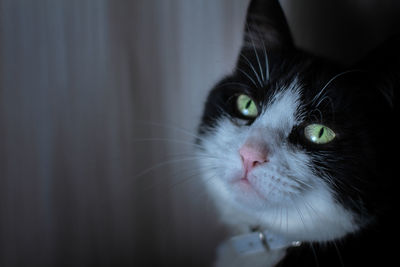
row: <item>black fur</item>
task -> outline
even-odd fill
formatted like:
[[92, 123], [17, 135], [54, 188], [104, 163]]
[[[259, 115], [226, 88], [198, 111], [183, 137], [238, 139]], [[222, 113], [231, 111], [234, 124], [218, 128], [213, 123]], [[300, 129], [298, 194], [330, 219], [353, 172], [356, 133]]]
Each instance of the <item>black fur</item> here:
[[[337, 137], [333, 142], [320, 146], [316, 146], [305, 140], [302, 134], [305, 125], [299, 125], [294, 128], [287, 141], [294, 146], [308, 151], [310, 155], [317, 155], [323, 151], [326, 159], [322, 162], [315, 157], [315, 173], [325, 168], [335, 180], [336, 199], [345, 207], [358, 214], [359, 222], [364, 224], [363, 229], [340, 240], [323, 244], [306, 244], [299, 248], [288, 249], [288, 254], [278, 266], [388, 266], [397, 263], [398, 234], [397, 195], [396, 175], [394, 169], [398, 156], [397, 145], [399, 141], [396, 98], [400, 79], [399, 56], [400, 38], [394, 38], [372, 52], [359, 63], [344, 67], [295, 48], [286, 22], [277, 0], [251, 1], [245, 28], [244, 44], [234, 72], [217, 84], [208, 97], [199, 132], [202, 136], [213, 127], [215, 121], [224, 113], [237, 117], [232, 99], [235, 95], [245, 92], [260, 103], [266, 103], [276, 89], [297, 79], [305, 88], [301, 101], [306, 105], [307, 115], [307, 122], [322, 122], [336, 131]], [[254, 73], [249, 63], [258, 68], [261, 61], [263, 69], [267, 67], [263, 57], [266, 52], [268, 57], [269, 81], [260, 85], [258, 79], [254, 74], [249, 78], [245, 73], [250, 74]], [[326, 98], [316, 107], [312, 100], [326, 84]], [[341, 75], [329, 83], [330, 79], [337, 74]]]

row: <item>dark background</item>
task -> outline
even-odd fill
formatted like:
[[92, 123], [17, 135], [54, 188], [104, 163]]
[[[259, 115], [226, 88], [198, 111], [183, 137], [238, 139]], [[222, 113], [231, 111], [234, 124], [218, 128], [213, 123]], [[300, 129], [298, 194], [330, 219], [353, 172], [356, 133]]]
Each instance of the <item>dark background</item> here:
[[[207, 92], [214, 82], [232, 68], [241, 42], [241, 34], [248, 1], [236, 0], [137, 0], [133, 1], [103, 0], [0, 0], [0, 266], [62, 266], [119, 265], [140, 266], [163, 265], [205, 266], [213, 260], [215, 246], [224, 236], [224, 229], [216, 223], [212, 204], [198, 181], [199, 173], [190, 154], [195, 131]], [[320, 1], [316, 0], [281, 0], [297, 44], [310, 51], [343, 62], [351, 62], [359, 58], [399, 28], [400, 2], [395, 0]]]

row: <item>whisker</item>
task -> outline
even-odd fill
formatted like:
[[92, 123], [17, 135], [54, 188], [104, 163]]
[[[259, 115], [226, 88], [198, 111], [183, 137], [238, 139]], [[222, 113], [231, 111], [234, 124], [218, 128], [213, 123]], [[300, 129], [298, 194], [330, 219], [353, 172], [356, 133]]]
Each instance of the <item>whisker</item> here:
[[198, 171], [212, 170], [216, 170], [221, 169], [221, 167], [215, 166], [202, 166], [202, 168], [198, 168], [194, 170], [197, 171], [193, 173], [188, 176], [184, 176], [186, 177], [182, 179], [179, 179], [179, 181], [175, 182], [168, 187], [168, 189], [172, 189], [172, 188], [182, 184], [186, 183], [196, 177], [199, 176], [203, 175], [203, 173]]
[[281, 206], [280, 209], [280, 220], [279, 229], [281, 230], [282, 229], [283, 219], [283, 206]]
[[[274, 186], [271, 191], [270, 190], [266, 196], [267, 200], [269, 198], [270, 194], [272, 194], [276, 189]], [[274, 209], [276, 214], [275, 216], [274, 214], [274, 218], [273, 221], [275, 225], [275, 220], [276, 222], [278, 218], [278, 214], [277, 209]], [[256, 221], [261, 222], [262, 218], [262, 216], [265, 214], [261, 213], [259, 214], [258, 215]], [[262, 207], [265, 208], [269, 205], [268, 204], [266, 201], [265, 203], [263, 203]]]
[[311, 102], [312, 103], [313, 103], [318, 99], [319, 99], [322, 94], [330, 84], [338, 78], [346, 74], [356, 72], [365, 72], [362, 70], [358, 69], [354, 69], [352, 70], [348, 70], [340, 73], [331, 78], [325, 85], [321, 90], [313, 99]]
[[293, 180], [301, 185], [302, 185], [309, 188], [309, 189], [313, 189], [314, 187], [306, 182], [301, 180], [297, 178], [295, 174], [294, 175], [290, 175], [289, 178]]
[[[200, 168], [191, 169], [196, 171], [192, 174], [183, 178], [176, 182], [171, 183], [165, 187], [162, 187], [169, 191], [173, 190], [175, 188], [179, 185], [181, 185], [190, 181], [193, 181], [193, 179], [203, 174], [204, 170], [218, 169], [218, 166], [203, 166]], [[153, 179], [153, 180], [150, 185], [146, 186], [147, 187], [142, 187], [142, 190], [140, 191], [142, 194], [154, 189], [158, 186], [160, 181], [158, 180]], [[174, 175], [170, 175], [169, 177], [175, 177]]]
[[[318, 112], [319, 116], [319, 121], [322, 122], [323, 122], [323, 115], [320, 109], [319, 108], [315, 108], [314, 111]], [[314, 115], [315, 117], [317, 116], [315, 115]]]
[[245, 72], [245, 71], [240, 68], [237, 68], [237, 70], [241, 72], [243, 74], [253, 83], [256, 88], [257, 88], [259, 87], [255, 81], [254, 82], [254, 78], [253, 80], [250, 75]]
[[[190, 168], [184, 169], [176, 170], [176, 172], [170, 174], [167, 176], [173, 179], [173, 180], [176, 179], [180, 179], [179, 180], [172, 183], [167, 186], [167, 190], [171, 190], [177, 185], [185, 183], [193, 179], [198, 176], [201, 176], [204, 172], [204, 171], [222, 168], [213, 164], [208, 164], [210, 165], [204, 165], [195, 167], [191, 166]], [[160, 180], [156, 179], [152, 179], [154, 180], [148, 186], [144, 187], [143, 188], [142, 192], [145, 192], [151, 190], [157, 186]], [[183, 178], [174, 178], [172, 177], [177, 177], [177, 175], [182, 175], [182, 173], [183, 173], [185, 177]], [[189, 175], [185, 174], [184, 173], [188, 171], [192, 171]]]
[[153, 126], [162, 127], [168, 129], [176, 130], [180, 132], [196, 139], [202, 140], [204, 141], [205, 139], [197, 134], [194, 133], [187, 129], [183, 128], [179, 126], [169, 124], [167, 125], [163, 123], [157, 122], [151, 122], [147, 121], [135, 120], [135, 123], [139, 123], [148, 125]]
[[336, 180], [324, 170], [324, 167], [319, 167], [318, 171], [321, 172], [321, 176], [328, 184], [333, 186], [336, 190], [340, 190], [341, 189], [339, 185], [339, 183], [343, 185], [344, 185], [343, 182], [337, 179]]
[[287, 206], [285, 204], [286, 212], [286, 233], [289, 233], [289, 210]]
[[300, 209], [295, 203], [292, 197], [291, 199], [292, 201], [294, 205], [293, 205], [297, 211], [298, 215], [299, 215], [300, 221], [301, 221], [304, 228], [305, 232], [308, 232], [308, 230], [304, 220], [304, 217]]
[[305, 182], [298, 179], [295, 179], [295, 181], [304, 186], [310, 188], [308, 189], [312, 189], [315, 188], [311, 185]]
[[262, 38], [264, 56], [265, 60], [265, 73], [266, 81], [269, 81], [270, 77], [269, 66], [268, 53], [267, 55], [265, 44], [263, 39]]
[[345, 265], [342, 258], [340, 251], [337, 245], [335, 240], [332, 241], [337, 253], [341, 266], [342, 266], [344, 267]]
[[[313, 210], [313, 213], [317, 216], [321, 218], [321, 214], [317, 212], [313, 206], [312, 205], [312, 204], [305, 200], [304, 201], [304, 202], [308, 209], [309, 208], [312, 212]], [[310, 215], [311, 217], [311, 214]]]
[[325, 101], [325, 100], [329, 100], [328, 101], [330, 104], [333, 112], [334, 109], [333, 102], [331, 98], [329, 96], [325, 95], [325, 96], [321, 98], [315, 106], [315, 107], [319, 107], [321, 103]]
[[247, 63], [253, 71], [261, 87], [262, 87], [263, 84], [262, 81], [259, 76], [253, 65], [246, 56], [242, 53], [239, 55], [245, 59]]
[[[293, 205], [297, 211], [297, 212], [302, 223], [304, 228], [305, 232], [308, 232], [307, 227], [304, 220], [304, 216], [299, 208], [294, 202], [293, 198], [290, 198], [292, 201], [294, 205]], [[317, 267], [319, 267], [318, 257], [317, 256], [316, 252], [312, 243], [309, 243], [310, 247], [313, 253], [316, 264]]]
[[171, 164], [180, 163], [184, 162], [197, 160], [203, 158], [198, 156], [192, 156], [194, 157], [189, 157], [183, 158], [173, 159], [161, 162], [146, 169], [136, 175], [135, 175], [133, 179], [137, 179], [149, 173], [154, 170], [167, 165]]
[[[264, 56], [265, 64], [265, 81], [263, 76], [264, 86], [270, 80], [269, 65], [268, 55], [266, 49], [266, 45], [264, 41], [264, 38], [262, 38], [262, 34], [263, 35], [260, 31], [258, 27], [255, 27], [256, 30], [259, 36], [261, 36], [260, 40], [261, 39]], [[262, 70], [261, 73], [262, 75]]]
[[[250, 33], [250, 37], [254, 52], [258, 63], [260, 72], [262, 76], [262, 80], [264, 81], [263, 71], [261, 65], [257, 51], [256, 47], [255, 46], [254, 41], [251, 34]], [[250, 32], [250, 31], [248, 23], [246, 23], [246, 26], [249, 32]], [[261, 82], [261, 87], [263, 86]]]
[[196, 147], [202, 148], [202, 146], [193, 142], [191, 142], [179, 140], [167, 138], [136, 138], [131, 141], [136, 142], [158, 142], [156, 141], [165, 142], [169, 142], [174, 143], [183, 144]]
[[[211, 176], [206, 178], [205, 180], [203, 177], [203, 182], [204, 184], [208, 183], [215, 182], [215, 178], [217, 177], [217, 174]], [[199, 197], [206, 196], [209, 202], [210, 200], [210, 195], [208, 191], [204, 188], [203, 192], [200, 191], [197, 197]], [[196, 194], [198, 192], [197, 188], [196, 190]]]
[[309, 244], [311, 249], [314, 256], [315, 261], [316, 265], [316, 267], [319, 267], [320, 266], [319, 263], [317, 254], [313, 244], [311, 243]]
[[[272, 215], [271, 213], [271, 219], [273, 214], [273, 216], [273, 219], [272, 224], [275, 225], [277, 224], [278, 218], [278, 209], [275, 208], [273, 213]], [[262, 221], [261, 220], [261, 216], [258, 216], [258, 220]], [[262, 205], [264, 206], [262, 207], [266, 207], [266, 203]]]
[[[323, 218], [322, 215], [323, 214], [318, 213], [312, 205], [308, 201], [304, 200], [304, 207], [310, 217], [317, 217], [320, 219], [324, 220], [328, 220], [328, 218], [324, 216]], [[320, 231], [322, 235], [324, 234], [323, 231]], [[314, 216], [313, 215], [314, 213]]]
[[250, 89], [250, 88], [247, 84], [239, 82], [227, 82], [223, 83], [219, 85], [216, 87], [214, 88], [221, 88], [227, 86], [239, 86], [247, 88], [245, 89]]

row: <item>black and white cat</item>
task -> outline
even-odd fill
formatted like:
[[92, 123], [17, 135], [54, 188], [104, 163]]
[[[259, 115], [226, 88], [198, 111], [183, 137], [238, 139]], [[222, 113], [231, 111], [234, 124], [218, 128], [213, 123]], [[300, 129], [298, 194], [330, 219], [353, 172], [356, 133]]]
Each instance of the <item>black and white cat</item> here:
[[399, 40], [393, 39], [351, 67], [344, 67], [296, 48], [278, 1], [274, 0], [251, 1], [248, 11], [243, 46], [233, 73], [218, 83], [209, 94], [199, 131], [200, 163], [204, 168], [203, 178], [207, 188], [214, 199], [222, 221], [232, 229], [232, 238], [220, 247], [216, 266], [328, 266], [368, 266], [393, 262], [397, 248], [396, 197], [395, 175], [392, 168], [398, 156], [394, 148], [399, 141], [397, 119], [394, 115], [395, 99], [399, 85]]

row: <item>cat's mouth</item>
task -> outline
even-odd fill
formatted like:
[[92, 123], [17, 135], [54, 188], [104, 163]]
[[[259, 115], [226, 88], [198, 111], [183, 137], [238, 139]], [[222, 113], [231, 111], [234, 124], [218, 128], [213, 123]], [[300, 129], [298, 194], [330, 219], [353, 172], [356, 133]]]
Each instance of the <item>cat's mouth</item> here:
[[247, 195], [252, 195], [262, 200], [267, 200], [267, 198], [258, 190], [256, 186], [252, 184], [251, 179], [250, 180], [247, 176], [243, 176], [245, 177], [242, 177], [233, 181], [233, 184], [239, 188], [239, 193]]
[[238, 199], [247, 199], [255, 202], [257, 199], [263, 203], [278, 204], [282, 203], [282, 201], [292, 201], [293, 197], [297, 196], [307, 188], [304, 188], [293, 179], [296, 179], [273, 174], [264, 174], [265, 175], [243, 174], [241, 175], [231, 181], [231, 185]]
[[243, 177], [236, 181], [242, 189], [247, 191], [252, 190], [254, 190], [252, 185], [250, 181], [246, 178], [248, 177]]

